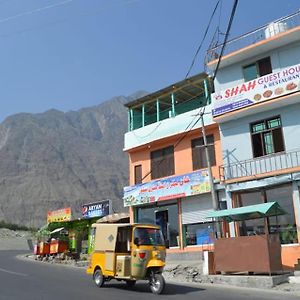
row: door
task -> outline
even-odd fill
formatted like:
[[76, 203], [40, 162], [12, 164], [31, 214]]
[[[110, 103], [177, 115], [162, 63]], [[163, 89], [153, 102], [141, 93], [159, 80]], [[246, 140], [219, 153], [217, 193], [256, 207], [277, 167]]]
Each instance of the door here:
[[162, 232], [165, 240], [167, 243], [168, 245], [169, 238], [169, 234], [168, 217], [168, 210], [162, 210], [160, 211], [155, 211], [155, 224], [159, 226], [160, 226]]

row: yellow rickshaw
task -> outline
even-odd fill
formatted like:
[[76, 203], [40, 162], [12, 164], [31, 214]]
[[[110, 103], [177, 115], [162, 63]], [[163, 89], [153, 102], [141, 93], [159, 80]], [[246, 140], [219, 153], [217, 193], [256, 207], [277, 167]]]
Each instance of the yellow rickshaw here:
[[161, 294], [165, 286], [165, 282], [162, 273], [165, 264], [166, 248], [163, 236], [159, 226], [140, 224], [96, 224], [92, 224], [92, 235], [94, 246], [93, 252], [91, 254], [87, 273], [93, 275], [93, 280], [98, 287], [102, 287], [105, 282], [114, 279], [125, 281], [129, 287], [133, 287], [137, 280], [148, 280], [151, 291], [155, 294]]

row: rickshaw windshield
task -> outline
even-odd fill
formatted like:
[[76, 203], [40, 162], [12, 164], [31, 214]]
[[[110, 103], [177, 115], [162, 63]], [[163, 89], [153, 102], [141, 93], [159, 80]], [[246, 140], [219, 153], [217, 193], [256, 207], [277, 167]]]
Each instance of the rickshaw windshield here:
[[155, 245], [160, 245], [164, 246], [165, 244], [163, 236], [161, 230], [153, 228], [135, 228], [134, 233], [134, 239], [136, 240], [137, 237], [139, 245], [152, 245], [157, 246]]

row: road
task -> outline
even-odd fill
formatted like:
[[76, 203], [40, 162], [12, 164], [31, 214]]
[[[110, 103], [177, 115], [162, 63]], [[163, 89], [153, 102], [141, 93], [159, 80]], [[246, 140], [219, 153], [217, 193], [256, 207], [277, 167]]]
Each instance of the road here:
[[168, 283], [164, 294], [159, 296], [151, 294], [146, 283], [141, 281], [132, 289], [128, 288], [123, 282], [112, 281], [105, 283], [104, 287], [100, 289], [93, 284], [91, 277], [85, 274], [85, 270], [81, 268], [51, 264], [21, 259], [15, 257], [23, 252], [17, 251], [0, 251], [0, 299], [10, 300], [11, 299], [34, 300], [66, 300], [70, 299], [75, 300], [90, 299], [121, 300], [159, 299], [183, 299], [187, 297], [191, 300], [207, 299], [214, 300], [228, 300], [239, 299], [244, 300], [248, 299], [255, 300], [280, 300], [284, 299], [287, 300], [298, 299], [298, 297], [288, 294], [283, 294], [279, 292], [267, 292], [256, 290], [218, 287], [214, 286], [186, 285], [181, 285], [173, 283]]

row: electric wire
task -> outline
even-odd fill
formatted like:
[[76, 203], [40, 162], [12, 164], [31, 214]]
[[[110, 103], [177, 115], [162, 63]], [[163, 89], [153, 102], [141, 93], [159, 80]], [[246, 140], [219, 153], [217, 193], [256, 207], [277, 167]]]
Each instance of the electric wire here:
[[229, 21], [225, 34], [224, 41], [222, 45], [221, 51], [219, 55], [218, 61], [216, 67], [212, 80], [213, 80], [213, 82], [216, 77], [220, 65], [221, 59], [223, 55], [225, 48], [229, 35], [233, 21], [235, 14], [238, 3], [238, 0], [235, 0], [233, 6], [230, 17]]
[[[177, 140], [174, 144], [174, 149], [178, 146], [187, 135], [196, 125], [199, 121], [201, 117], [198, 114], [193, 117], [193, 118], [187, 126], [182, 134]], [[141, 182], [150, 175], [152, 174], [152, 170], [151, 168], [149, 172], [148, 172], [142, 177]], [[162, 157], [160, 161], [158, 161], [157, 166], [158, 166], [167, 158], [163, 157]], [[195, 120], [198, 115], [198, 119], [195, 121], [193, 120]], [[192, 126], [191, 127], [191, 128], [188, 127]]]
[[217, 9], [218, 6], [220, 2], [220, 0], [216, 3], [216, 5], [211, 16], [203, 37], [200, 44], [197, 49], [187, 73], [186, 72], [185, 79], [189, 76], [189, 75], [195, 63], [195, 62], [200, 50], [201, 49], [208, 32], [213, 18]]
[[[223, 45], [222, 43], [222, 48], [219, 56], [216, 68], [214, 74], [212, 78], [212, 82], [213, 82], [217, 74], [220, 64], [228, 38], [231, 28], [235, 14], [238, 2], [238, 0], [235, 0], [233, 6], [230, 17], [227, 27], [225, 35]], [[205, 110], [206, 106], [200, 108], [198, 113], [197, 113], [193, 119], [186, 128], [182, 135], [174, 144], [174, 148], [175, 150], [175, 145], [178, 146], [181, 142], [187, 135], [196, 125], [205, 113]], [[148, 173], [142, 177], [141, 182], [152, 173], [152, 168]], [[198, 116], [198, 118], [191, 128], [189, 129], [188, 129], [191, 125], [194, 120], [195, 120], [196, 116]], [[157, 162], [159, 166], [165, 159], [165, 157], [162, 157], [161, 161]], [[200, 95], [201, 94], [194, 96], [196, 97]], [[208, 98], [207, 101], [208, 103]]]
[[27, 15], [31, 15], [35, 13], [43, 11], [54, 8], [60, 6], [65, 5], [73, 1], [74, 0], [67, 0], [60, 2], [46, 6], [35, 9], [21, 13], [8, 17], [1, 19], [0, 18], [0, 23], [2, 23], [16, 19]]
[[[71, 18], [71, 17], [66, 17], [67, 18], [62, 18], [55, 20], [36, 26], [32, 26], [29, 28], [27, 28], [15, 31], [10, 33], [4, 34], [0, 34], [0, 38], [6, 38], [15, 35], [22, 34], [26, 32], [31, 32], [36, 30], [40, 30], [45, 28], [68, 22]], [[131, 4], [137, 2], [142, 1], [140, 0], [126, 0], [128, 1], [123, 1], [114, 5], [109, 5], [103, 6], [97, 9], [92, 12], [85, 12], [77, 13], [76, 15], [72, 16], [73, 17], [81, 18], [99, 15], [105, 11], [109, 10], [116, 7], [123, 7]], [[53, 7], [62, 5], [67, 4], [66, 1], [54, 5], [45, 7], [37, 9], [33, 11], [30, 11], [22, 13], [0, 20], [0, 24], [2, 20], [2, 23], [27, 15], [32, 14], [35, 12], [42, 11]], [[68, 0], [71, 1], [75, 1], [73, 0]]]

